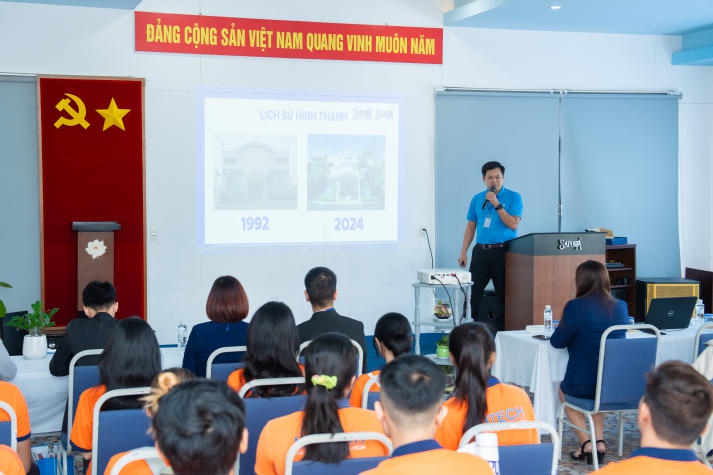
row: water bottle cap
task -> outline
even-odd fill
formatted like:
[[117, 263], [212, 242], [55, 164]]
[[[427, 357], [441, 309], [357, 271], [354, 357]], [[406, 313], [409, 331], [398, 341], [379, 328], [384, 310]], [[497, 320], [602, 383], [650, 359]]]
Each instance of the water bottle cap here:
[[546, 305], [545, 308], [547, 310], [551, 310], [551, 306], [550, 305]]

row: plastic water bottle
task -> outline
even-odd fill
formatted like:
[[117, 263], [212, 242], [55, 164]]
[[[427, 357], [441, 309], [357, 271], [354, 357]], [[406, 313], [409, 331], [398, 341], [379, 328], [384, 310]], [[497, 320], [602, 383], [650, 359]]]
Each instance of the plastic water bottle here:
[[700, 326], [704, 324], [704, 318], [705, 310], [703, 301], [700, 299], [698, 299], [695, 308], [696, 322], [696, 326]]
[[550, 338], [553, 332], [553, 323], [551, 306], [546, 304], [543, 315], [544, 331], [545, 337]]
[[477, 435], [476, 440], [476, 450], [478, 455], [489, 463], [495, 475], [500, 475], [499, 462], [499, 454], [497, 433], [493, 432], [485, 432]]
[[188, 336], [188, 329], [185, 323], [181, 321], [177, 327], [177, 345], [179, 352], [183, 352], [186, 347]]

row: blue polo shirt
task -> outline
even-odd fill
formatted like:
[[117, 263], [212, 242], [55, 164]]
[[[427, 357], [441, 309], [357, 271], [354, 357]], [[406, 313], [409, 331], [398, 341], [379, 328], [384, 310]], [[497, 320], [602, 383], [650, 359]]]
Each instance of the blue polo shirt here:
[[[503, 223], [493, 205], [489, 202], [483, 207], [487, 190], [477, 194], [472, 198], [467, 215], [467, 220], [476, 223], [476, 244], [496, 244], [508, 241], [517, 237], [517, 231], [509, 228]], [[522, 218], [522, 212], [523, 204], [521, 194], [503, 187], [497, 194], [498, 201], [502, 204], [504, 208], [510, 215]], [[489, 227], [485, 227], [486, 221], [490, 217]]]

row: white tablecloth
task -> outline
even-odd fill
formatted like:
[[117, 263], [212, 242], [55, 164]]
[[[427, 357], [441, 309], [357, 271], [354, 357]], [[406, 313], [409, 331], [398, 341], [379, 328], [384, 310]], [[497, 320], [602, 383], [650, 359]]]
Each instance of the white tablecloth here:
[[[9, 382], [18, 386], [23, 394], [28, 405], [32, 433], [37, 434], [60, 431], [68, 393], [68, 376], [58, 377], [50, 375], [48, 366], [52, 356], [48, 354], [43, 359], [35, 360], [27, 360], [20, 356], [11, 356], [18, 369], [15, 378]], [[162, 367], [167, 368], [181, 366], [182, 362], [182, 356], [175, 347], [161, 348], [162, 358]]]
[[[507, 382], [527, 387], [534, 396], [533, 405], [536, 419], [556, 426], [556, 416], [560, 405], [558, 392], [560, 384], [564, 377], [568, 359], [567, 349], [555, 349], [546, 341], [536, 339], [525, 331], [499, 331], [496, 336], [496, 360], [492, 370], [493, 375], [503, 382]], [[689, 363], [693, 361], [693, 351], [696, 328], [689, 328], [684, 330], [668, 331], [660, 338], [656, 364], [673, 359], [681, 360]], [[648, 336], [640, 332], [629, 332], [626, 337]]]

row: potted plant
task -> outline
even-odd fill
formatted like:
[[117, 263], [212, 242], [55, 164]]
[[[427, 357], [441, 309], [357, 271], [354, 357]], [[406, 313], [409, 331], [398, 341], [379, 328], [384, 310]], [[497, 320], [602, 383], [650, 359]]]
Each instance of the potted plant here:
[[7, 325], [28, 331], [28, 335], [24, 335], [23, 346], [23, 356], [27, 359], [40, 359], [45, 356], [47, 349], [47, 342], [46, 335], [42, 334], [41, 330], [46, 327], [50, 327], [56, 325], [51, 320], [52, 316], [58, 311], [58, 307], [47, 311], [42, 311], [42, 304], [39, 300], [31, 305], [32, 312], [12, 317], [7, 323]]
[[436, 356], [439, 358], [449, 358], [449, 334], [445, 334], [436, 342]]
[[[6, 313], [6, 308], [4, 303], [1, 299], [0, 302], [0, 318], [4, 317]], [[0, 281], [0, 287], [8, 288], [12, 288], [13, 287], [9, 284], [5, 282]]]

